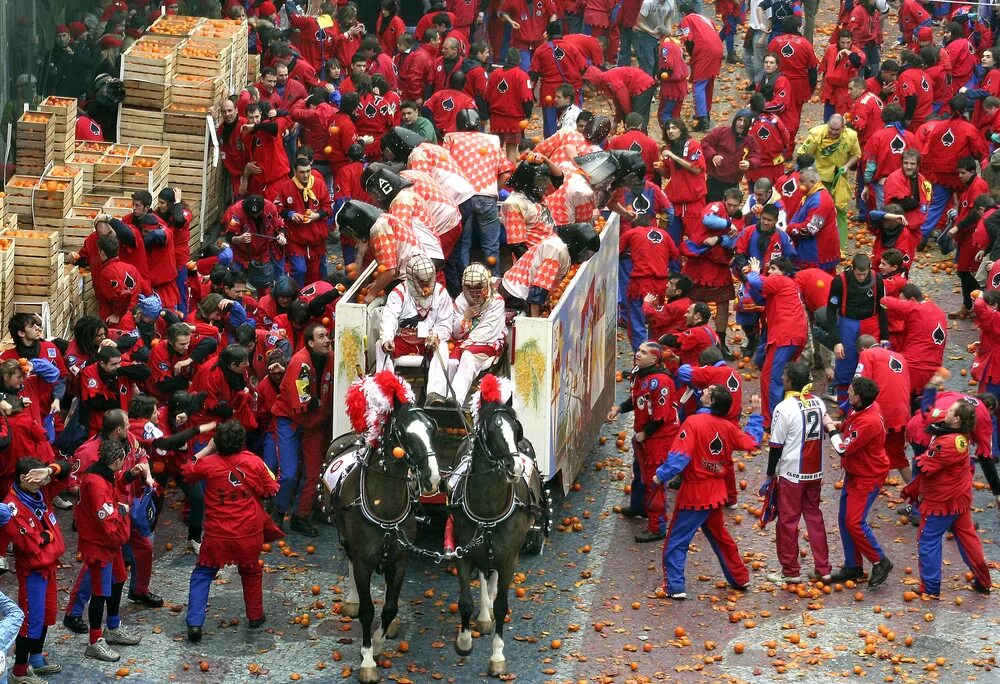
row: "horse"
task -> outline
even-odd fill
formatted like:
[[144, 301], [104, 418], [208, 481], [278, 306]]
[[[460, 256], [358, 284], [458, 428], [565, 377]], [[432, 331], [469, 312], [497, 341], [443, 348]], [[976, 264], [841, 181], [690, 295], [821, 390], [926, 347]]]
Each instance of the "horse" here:
[[480, 610], [477, 622], [481, 633], [494, 632], [488, 673], [495, 677], [505, 674], [503, 628], [508, 606], [508, 594], [518, 556], [527, 535], [540, 527], [547, 534], [549, 517], [548, 500], [542, 489], [540, 477], [534, 464], [534, 449], [523, 437], [522, 427], [513, 410], [502, 401], [504, 391], [495, 377], [488, 375], [482, 379], [479, 396], [472, 401], [476, 411], [472, 437], [462, 447], [462, 460], [449, 479], [449, 505], [454, 517], [454, 535], [460, 594], [461, 630], [456, 638], [455, 649], [460, 656], [468, 656], [474, 650], [470, 622], [474, 606], [470, 584], [472, 570], [478, 571], [480, 582]]
[[[377, 683], [380, 679], [374, 654], [381, 653], [383, 639], [396, 637], [398, 601], [413, 540], [418, 532], [414, 507], [420, 494], [430, 495], [437, 491], [440, 476], [432, 440], [438, 426], [423, 410], [412, 404], [412, 389], [396, 377], [409, 394], [410, 401], [402, 402], [394, 396], [388, 416], [369, 417], [369, 427], [376, 440], [366, 439], [356, 431], [335, 439], [328, 451], [321, 490], [321, 507], [330, 522], [336, 525], [349, 561], [348, 593], [342, 608], [342, 615], [360, 618], [363, 636], [358, 680], [365, 684]], [[374, 610], [371, 592], [372, 572], [384, 573], [386, 588], [380, 627], [372, 633]]]

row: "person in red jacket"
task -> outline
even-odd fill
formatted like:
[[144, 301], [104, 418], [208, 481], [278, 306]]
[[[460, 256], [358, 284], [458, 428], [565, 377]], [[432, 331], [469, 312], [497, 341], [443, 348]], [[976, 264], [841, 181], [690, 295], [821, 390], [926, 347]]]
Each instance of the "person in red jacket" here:
[[674, 216], [669, 228], [670, 237], [679, 245], [683, 237], [698, 229], [707, 193], [706, 164], [700, 143], [691, 137], [686, 125], [681, 119], [671, 119], [666, 126], [666, 144], [662, 152], [663, 166], [666, 175], [670, 180], [665, 189], [667, 196], [674, 207]]
[[972, 572], [972, 588], [980, 594], [989, 594], [991, 587], [990, 574], [971, 514], [973, 502], [972, 481], [973, 471], [970, 466], [969, 439], [975, 429], [977, 419], [976, 410], [970, 402], [959, 400], [951, 404], [942, 420], [930, 424], [926, 430], [932, 437], [927, 449], [914, 457], [919, 473], [903, 490], [904, 496], [915, 504], [919, 499], [921, 520], [918, 536], [919, 567], [921, 580], [920, 591], [935, 597], [940, 595], [942, 541], [947, 531], [952, 533], [963, 560]]
[[963, 157], [982, 159], [987, 153], [987, 142], [973, 125], [964, 119], [963, 114], [967, 107], [967, 100], [964, 94], [957, 94], [948, 102], [952, 113], [950, 119], [927, 123], [925, 127], [935, 124], [928, 134], [921, 147], [922, 161], [921, 170], [933, 186], [931, 202], [922, 230], [925, 242], [937, 226], [955, 192], [961, 192], [963, 185], [959, 177], [958, 164]]
[[767, 104], [762, 93], [754, 93], [750, 100], [750, 108], [754, 117], [747, 135], [756, 150], [751, 152], [746, 161], [745, 173], [748, 184], [752, 186], [762, 179], [766, 179], [774, 186], [784, 173], [785, 156], [792, 141], [788, 130], [778, 116], [767, 110]]
[[694, 365], [698, 360], [701, 354], [705, 349], [718, 346], [719, 340], [714, 328], [710, 323], [711, 311], [707, 304], [700, 302], [692, 302], [688, 308], [684, 316], [685, 329], [674, 333], [669, 333], [660, 337], [658, 341], [676, 355], [676, 363], [672, 360], [667, 362], [673, 371], [678, 366], [683, 364]]
[[904, 127], [904, 112], [898, 103], [890, 102], [885, 105], [881, 113], [883, 127], [870, 136], [863, 148], [859, 168], [865, 173], [858, 183], [863, 187], [859, 202], [860, 216], [863, 220], [870, 210], [881, 210], [886, 203], [884, 199], [884, 189], [885, 179], [892, 173], [902, 167], [903, 152], [911, 149], [916, 150], [918, 143], [916, 137]]
[[750, 269], [747, 279], [753, 293], [765, 299], [764, 320], [767, 334], [764, 363], [761, 368], [762, 406], [765, 426], [770, 426], [772, 409], [784, 398], [783, 370], [787, 364], [797, 359], [805, 345], [808, 335], [807, 321], [798, 286], [793, 276], [792, 262], [786, 258], [771, 259], [765, 276], [760, 276], [760, 262], [751, 256], [748, 264]]
[[850, 106], [850, 98], [848, 92], [848, 83], [858, 76], [865, 62], [864, 52], [854, 45], [852, 32], [841, 29], [837, 35], [837, 44], [828, 47], [819, 66], [819, 71], [823, 76], [820, 98], [824, 104], [824, 121], [835, 113], [845, 114]]
[[743, 203], [742, 192], [735, 187], [725, 192], [723, 201], [712, 202], [704, 208], [700, 224], [694, 224], [678, 248], [684, 257], [683, 271], [689, 276], [694, 285], [691, 296], [692, 300], [716, 305], [715, 324], [720, 343], [720, 348], [725, 356], [731, 356], [725, 341], [729, 315], [729, 304], [734, 296], [733, 281], [731, 267], [736, 240], [743, 226], [740, 210]]
[[99, 349], [92, 364], [83, 369], [80, 375], [81, 393], [81, 403], [88, 413], [90, 433], [95, 434], [101, 430], [104, 412], [113, 409], [126, 410], [134, 391], [135, 382], [141, 382], [150, 377], [150, 369], [144, 364], [122, 365], [122, 353], [113, 345], [103, 345]]
[[[683, 407], [687, 415], [693, 415], [700, 407], [700, 399], [703, 392], [713, 385], [725, 387], [732, 397], [733, 403], [726, 417], [735, 425], [739, 425], [742, 409], [742, 387], [741, 374], [723, 358], [722, 353], [718, 348], [710, 347], [700, 353], [697, 366], [681, 365], [677, 371], [678, 385], [685, 384], [692, 389], [691, 398]], [[736, 499], [736, 484], [735, 479], [727, 485], [730, 496], [727, 505], [734, 506]]]
[[645, 180], [654, 183], [658, 180], [659, 174], [655, 168], [660, 156], [659, 144], [646, 133], [641, 115], [635, 111], [623, 117], [624, 132], [609, 139], [606, 146], [606, 150], [626, 150], [638, 152], [641, 156], [646, 168]]
[[[850, 105], [844, 116], [845, 122], [857, 132], [860, 147], [864, 149], [869, 139], [879, 130], [883, 127], [881, 116], [884, 105], [882, 100], [870, 88], [869, 84], [872, 79], [867, 82], [857, 76], [848, 83], [848, 94]], [[894, 60], [887, 60], [883, 65], [883, 70], [895, 65]]]
[[712, 129], [701, 141], [702, 149], [706, 159], [707, 185], [706, 201], [711, 202], [723, 201], [724, 194], [728, 189], [738, 188], [750, 165], [748, 159], [757, 152], [756, 140], [748, 134], [753, 121], [752, 112], [748, 109], [741, 109], [735, 113], [730, 125], [723, 125]]
[[964, 157], [957, 162], [957, 170], [960, 186], [957, 196], [956, 208], [949, 210], [949, 217], [955, 221], [949, 232], [957, 248], [956, 268], [961, 286], [964, 307], [948, 316], [953, 319], [965, 319], [971, 315], [972, 304], [971, 293], [981, 288], [976, 276], [980, 260], [979, 255], [980, 251], [974, 240], [977, 228], [988, 213], [992, 213], [996, 205], [990, 194], [989, 186], [977, 173], [978, 161], [971, 157]]
[[342, 65], [349, 65], [358, 48], [361, 41], [366, 32], [366, 27], [357, 18], [357, 6], [353, 3], [348, 3], [338, 8], [336, 18], [337, 32], [333, 34], [333, 56], [337, 58]]
[[322, 324], [311, 324], [304, 332], [305, 346], [292, 356], [281, 384], [280, 391], [272, 407], [274, 418], [279, 467], [279, 489], [272, 515], [277, 525], [282, 526], [285, 514], [298, 494], [298, 505], [291, 519], [291, 529], [306, 536], [315, 537], [319, 533], [308, 519], [312, 511], [323, 458], [329, 438], [330, 413], [333, 389], [333, 363], [332, 346], [328, 330]]
[[[276, 78], [274, 92], [274, 96], [271, 100], [272, 104], [278, 115], [287, 116], [295, 109], [301, 106], [307, 97], [309, 92], [306, 86], [295, 80], [289, 78], [288, 67], [284, 64], [279, 63], [274, 66]], [[321, 85], [311, 86], [322, 88]]]
[[[92, 594], [88, 611], [89, 623], [89, 644], [84, 655], [111, 663], [120, 659], [120, 655], [110, 645], [138, 645], [142, 638], [122, 628], [119, 612], [122, 592], [127, 576], [121, 550], [130, 537], [129, 505], [123, 501], [116, 479], [126, 460], [126, 448], [118, 440], [104, 440], [99, 447], [97, 462], [85, 470], [80, 482], [80, 502], [75, 508], [75, 518], [82, 561], [87, 567], [92, 585]], [[148, 466], [137, 465], [130, 471], [133, 476], [149, 473]], [[101, 631], [105, 608], [107, 608], [107, 628]]]
[[750, 451], [757, 448], [763, 435], [760, 399], [756, 394], [751, 399], [751, 414], [743, 431], [727, 419], [732, 403], [732, 396], [724, 386], [712, 385], [702, 393], [701, 409], [684, 421], [665, 459], [653, 478], [653, 486], [662, 486], [679, 475], [683, 475], [663, 552], [664, 588], [668, 597], [675, 600], [686, 600], [685, 569], [691, 541], [698, 528], [702, 530], [716, 554], [727, 582], [735, 589], [742, 591], [749, 587], [749, 573], [734, 540], [726, 529], [722, 511], [729, 497], [726, 484], [733, 466], [732, 455], [734, 451]]
[[548, 23], [558, 20], [558, 9], [553, 0], [502, 0], [497, 15], [500, 21], [507, 23], [511, 29], [510, 46], [520, 50], [520, 66], [525, 71], [529, 71], [532, 51], [544, 41], [544, 34]]
[[509, 160], [514, 161], [516, 157], [518, 144], [524, 136], [524, 129], [520, 126], [531, 117], [534, 101], [529, 75], [519, 67], [520, 53], [516, 48], [510, 48], [502, 66], [493, 70], [489, 76], [485, 93], [490, 115], [489, 129], [491, 133], [498, 135], [505, 148]]
[[[328, 58], [332, 55], [333, 47], [333, 31], [327, 31], [321, 27], [317, 16], [310, 16], [300, 12], [294, 3], [285, 3], [285, 8], [290, 28], [293, 29], [292, 45], [297, 49], [302, 58], [316, 71], [320, 71]], [[334, 15], [336, 3], [322, 2], [319, 8], [318, 15]]]
[[854, 44], [862, 50], [866, 56], [865, 75], [870, 76], [878, 72], [881, 60], [882, 28], [882, 12], [877, 9], [878, 0], [864, 0], [855, 4], [844, 23], [846, 29], [852, 32]]
[[713, 99], [715, 78], [719, 75], [723, 58], [723, 46], [718, 30], [710, 19], [696, 12], [694, 6], [687, 0], [678, 5], [679, 12], [684, 16], [679, 25], [680, 36], [690, 57], [691, 80], [693, 85], [696, 123], [693, 131], [704, 132], [710, 130], [710, 115]]
[[825, 427], [831, 434], [831, 442], [836, 452], [841, 455], [845, 475], [840, 502], [838, 521], [844, 552], [844, 566], [829, 579], [834, 582], [857, 581], [863, 577], [863, 561], [867, 558], [873, 565], [867, 586], [874, 588], [883, 584], [894, 566], [883, 551], [867, 521], [868, 512], [875, 501], [889, 471], [889, 460], [885, 452], [885, 429], [880, 408], [876, 400], [881, 390], [870, 378], [856, 377], [850, 384], [848, 395], [850, 409], [839, 428], [829, 416], [825, 416]]
[[899, 327], [898, 341], [892, 341], [892, 348], [900, 352], [906, 360], [906, 366], [909, 372], [909, 385], [913, 394], [920, 393], [943, 363], [948, 333], [948, 324], [944, 312], [933, 302], [925, 298], [918, 285], [909, 283], [900, 290], [897, 297], [886, 297], [881, 300], [881, 306], [887, 311], [890, 330]]
[[[882, 189], [883, 205], [896, 204], [902, 209], [907, 228], [914, 233], [915, 240], [919, 243], [922, 235], [921, 230], [929, 209], [932, 191], [932, 185], [920, 171], [922, 154], [916, 149], [906, 149], [901, 156], [900, 168], [890, 173], [885, 179]], [[916, 246], [914, 244], [914, 252], [907, 252], [912, 260]]]
[[995, 395], [1000, 394], [1000, 334], [1000, 290], [987, 290], [974, 298], [973, 309], [974, 324], [978, 328], [980, 336], [975, 359], [970, 369], [970, 376], [979, 383], [980, 391], [987, 391]]
[[[774, 37], [768, 44], [768, 52], [777, 55], [779, 70], [788, 80], [791, 86], [790, 100], [795, 108], [794, 118], [798, 120], [801, 115], [802, 106], [811, 98], [818, 80], [818, 61], [812, 43], [799, 33], [801, 20], [798, 16], [784, 18], [781, 34]], [[793, 132], [797, 131], [797, 126]]]
[[289, 118], [279, 117], [264, 121], [260, 104], [252, 103], [246, 109], [247, 122], [241, 126], [242, 145], [248, 156], [240, 189], [240, 195], [254, 194], [265, 195], [269, 186], [288, 177], [290, 170], [289, 161], [283, 143], [283, 137], [289, 126]]
[[668, 29], [664, 28], [665, 33], [658, 50], [658, 68], [659, 78], [661, 82], [659, 96], [658, 120], [666, 138], [665, 128], [668, 120], [680, 118], [682, 105], [689, 92], [689, 68], [686, 60], [682, 41]]
[[903, 53], [901, 59], [902, 67], [898, 73], [893, 92], [886, 98], [886, 104], [891, 102], [898, 103], [903, 109], [904, 113], [903, 120], [910, 131], [915, 132], [927, 119], [932, 114], [933, 99], [932, 82], [926, 71], [922, 68], [923, 64], [919, 56], [909, 51]]
[[220, 144], [220, 148], [223, 164], [230, 180], [232, 199], [238, 199], [240, 192], [240, 188], [247, 161], [246, 154], [241, 133], [242, 126], [248, 121], [238, 112], [235, 95], [224, 99], [221, 106], [221, 117], [216, 134]]
[[262, 544], [284, 536], [267, 517], [260, 500], [272, 498], [278, 491], [278, 484], [259, 456], [246, 449], [246, 429], [236, 420], [230, 420], [219, 426], [212, 441], [184, 466], [184, 478], [189, 484], [204, 483], [206, 504], [204, 540], [191, 576], [187, 615], [188, 639], [193, 642], [201, 641], [209, 590], [219, 570], [227, 565], [236, 565], [240, 575], [249, 629], [259, 629], [265, 622], [262, 589], [262, 571], [258, 558]]
[[[190, 391], [197, 394], [204, 393], [206, 397], [199, 411], [190, 417], [192, 425], [199, 426], [209, 423], [218, 423], [232, 419], [238, 421], [249, 431], [257, 427], [255, 412], [257, 398], [249, 376], [250, 365], [249, 352], [246, 348], [238, 344], [231, 344], [222, 349], [213, 363], [206, 364], [205, 368], [195, 376]], [[212, 432], [205, 432], [192, 445], [195, 450], [200, 450], [212, 436]]]
[[[70, 463], [63, 461], [46, 464], [36, 458], [28, 457], [17, 460], [13, 486], [4, 492], [3, 502], [0, 506], [0, 541], [5, 549], [12, 544], [18, 587], [18, 604], [24, 614], [24, 620], [16, 637], [14, 662], [11, 671], [16, 681], [39, 681], [37, 676], [61, 671], [60, 665], [46, 663], [43, 652], [47, 629], [55, 624], [57, 613], [57, 570], [66, 547], [56, 516], [50, 507], [54, 490], [60, 483], [52, 482], [53, 477], [63, 481], [70, 475]], [[29, 673], [29, 666], [33, 671], [35, 676]]]
[[377, 36], [384, 53], [393, 57], [397, 52], [397, 38], [406, 33], [406, 25], [403, 19], [398, 16], [398, 4], [396, 0], [382, 0], [380, 12], [376, 20], [375, 35]]
[[164, 308], [177, 309], [180, 303], [180, 296], [177, 286], [178, 271], [176, 261], [173, 230], [160, 223], [154, 215], [146, 214], [140, 218], [139, 223], [146, 249], [149, 265], [148, 278], [154, 291], [160, 298]]
[[370, 33], [362, 39], [355, 57], [359, 54], [366, 59], [365, 72], [372, 76], [378, 74], [384, 77], [388, 86], [392, 90], [398, 90], [398, 80], [391, 54], [384, 52], [378, 38]]
[[331, 190], [334, 178], [331, 166], [331, 156], [334, 152], [333, 145], [335, 141], [329, 130], [334, 124], [334, 118], [339, 109], [329, 102], [329, 95], [324, 88], [316, 87], [309, 94], [290, 114], [291, 118], [300, 126], [299, 136], [304, 145], [313, 150], [313, 162], [316, 169], [321, 172], [329, 190]]
[[611, 65], [617, 63], [620, 44], [620, 25], [619, 20], [622, 7], [622, 3], [615, 0], [582, 0], [584, 29], [587, 33], [599, 39], [603, 38], [604, 48], [603, 61], [596, 66], [601, 67], [605, 64]]
[[875, 338], [869, 335], [860, 335], [857, 341], [859, 354], [856, 374], [861, 377], [869, 378], [879, 386], [893, 389], [882, 394], [878, 402], [886, 432], [884, 447], [890, 469], [897, 469], [905, 483], [911, 480], [910, 464], [906, 452], [905, 428], [910, 418], [910, 376], [905, 358], [901, 353], [888, 350], [881, 346]]
[[316, 69], [306, 61], [293, 52], [290, 46], [286, 44], [271, 45], [269, 51], [275, 67], [281, 63], [288, 68], [288, 78], [304, 86], [307, 90], [320, 84]]
[[295, 176], [272, 185], [269, 196], [285, 223], [290, 274], [299, 282], [300, 286], [326, 276], [327, 270], [326, 242], [329, 230], [327, 222], [332, 210], [330, 195], [320, 173], [312, 168], [311, 159], [298, 157], [295, 164]]
[[596, 91], [604, 96], [613, 107], [615, 124], [621, 123], [625, 116], [634, 111], [642, 116], [644, 129], [648, 127], [652, 99], [657, 86], [653, 78], [637, 67], [623, 66], [613, 68], [603, 72], [595, 67], [589, 67], [584, 74], [584, 81], [592, 85]]
[[229, 242], [232, 246], [234, 266], [246, 273], [249, 283], [254, 286], [259, 296], [263, 297], [267, 292], [276, 275], [273, 260], [275, 247], [284, 247], [287, 241], [281, 216], [277, 207], [274, 203], [258, 195], [251, 195], [232, 205], [223, 216], [222, 223]]
[[425, 114], [433, 122], [439, 139], [443, 139], [445, 134], [457, 131], [456, 119], [459, 112], [466, 110], [475, 110], [477, 106], [475, 100], [465, 92], [466, 77], [461, 71], [457, 71], [451, 75], [447, 87], [437, 90], [425, 101], [423, 107]]
[[662, 364], [663, 347], [655, 341], [645, 341], [634, 352], [635, 366], [630, 377], [630, 397], [623, 402], [612, 406], [607, 417], [608, 422], [615, 421], [619, 414], [634, 411], [633, 464], [632, 505], [624, 513], [628, 518], [644, 514], [647, 519], [647, 530], [634, 536], [637, 543], [655, 542], [665, 537], [665, 509], [663, 488], [654, 485], [652, 481], [657, 469], [663, 461], [677, 434], [678, 422], [674, 382]]
[[546, 40], [534, 50], [527, 70], [532, 82], [539, 84], [539, 101], [542, 105], [543, 135], [547, 137], [553, 135], [558, 127], [558, 114], [554, 102], [557, 88], [565, 83], [569, 85], [579, 94], [583, 85], [583, 73], [586, 68], [586, 59], [578, 47], [564, 38], [560, 22], [556, 21], [549, 24], [546, 33]]
[[657, 339], [668, 334], [679, 334], [685, 328], [685, 316], [692, 303], [689, 297], [692, 286], [690, 279], [685, 275], [678, 273], [673, 273], [668, 277], [662, 295], [654, 293], [648, 294], [643, 299], [642, 311], [645, 318], [650, 338]]
[[419, 46], [410, 52], [401, 63], [398, 76], [402, 99], [422, 102], [431, 92], [435, 71], [435, 63], [438, 57], [438, 46], [440, 42], [440, 37], [436, 29], [428, 29], [424, 34]]
[[840, 240], [837, 223], [837, 209], [830, 193], [822, 182], [819, 174], [814, 166], [799, 171], [799, 178], [804, 190], [804, 196], [798, 210], [790, 218], [786, 231], [793, 240], [796, 251], [796, 265], [801, 268], [818, 267], [832, 274], [839, 263], [841, 257]]
[[193, 219], [193, 215], [189, 208], [180, 202], [180, 191], [170, 187], [162, 189], [158, 195], [155, 215], [172, 233], [174, 248], [174, 260], [177, 271], [176, 285], [180, 300], [177, 308], [182, 315], [186, 314], [188, 297], [187, 286], [187, 263], [190, 259], [190, 224]]
[[119, 240], [111, 233], [96, 240], [101, 265], [100, 276], [93, 280], [95, 293], [99, 308], [99, 316], [110, 323], [116, 323], [133, 308], [137, 302], [141, 278], [140, 273], [119, 259]]

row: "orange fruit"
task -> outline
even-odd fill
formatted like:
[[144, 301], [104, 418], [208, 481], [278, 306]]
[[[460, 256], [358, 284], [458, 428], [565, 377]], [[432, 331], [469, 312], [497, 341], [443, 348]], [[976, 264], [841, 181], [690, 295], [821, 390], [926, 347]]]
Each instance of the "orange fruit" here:
[[686, 632], [685, 628], [681, 627], [675, 627], [674, 632], [675, 638], [681, 638], [685, 636]]
[[327, 145], [323, 149], [324, 154], [329, 155], [331, 154], [333, 150], [332, 146]]
[[314, 595], [319, 595], [321, 592], [321, 588], [319, 585], [315, 584], [311, 586], [311, 593]]
[[199, 662], [199, 668], [201, 672], [205, 672], [209, 671], [209, 664], [208, 662], [203, 660]]
[[392, 453], [394, 458], [403, 458], [406, 454], [405, 450], [401, 447], [397, 446], [398, 447], [394, 447]]
[[528, 120], [522, 120], [519, 122], [519, 126], [521, 130], [525, 130], [529, 127], [529, 123]]
[[559, 639], [553, 639], [550, 644], [550, 647], [555, 650], [561, 648], [562, 644], [561, 640]]
[[733, 649], [735, 654], [741, 654], [745, 652], [745, 647], [743, 643], [738, 642], [734, 644]]
[[118, 677], [127, 677], [130, 673], [130, 669], [126, 667], [121, 667], [114, 673]]

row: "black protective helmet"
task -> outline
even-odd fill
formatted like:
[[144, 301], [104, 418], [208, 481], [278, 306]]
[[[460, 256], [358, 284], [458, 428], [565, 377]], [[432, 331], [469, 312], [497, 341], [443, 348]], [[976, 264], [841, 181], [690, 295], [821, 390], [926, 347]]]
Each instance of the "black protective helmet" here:
[[378, 165], [379, 168], [366, 170], [364, 185], [365, 189], [375, 204], [383, 208], [387, 208], [400, 191], [414, 184], [410, 181], [405, 179], [384, 165]]
[[389, 155], [385, 160], [390, 161], [406, 162], [414, 149], [422, 143], [426, 142], [422, 135], [401, 126], [396, 126], [382, 137], [381, 144], [384, 156]]
[[618, 186], [622, 183], [630, 176], [637, 176], [643, 179], [647, 172], [647, 168], [640, 152], [633, 150], [614, 150], [610, 152], [618, 167], [618, 170], [612, 179], [612, 187]]
[[525, 160], [520, 162], [506, 182], [507, 186], [521, 192], [534, 202], [541, 202], [548, 184], [550, 180], [548, 167], [544, 164], [533, 163]]
[[592, 187], [596, 188], [612, 181], [616, 178], [619, 171], [619, 163], [611, 151], [596, 151], [574, 158], [573, 161], [586, 176]]
[[475, 132], [480, 130], [481, 120], [478, 110], [469, 108], [459, 111], [456, 117], [456, 127], [458, 131], [469, 132]]
[[595, 114], [592, 119], [588, 122], [584, 130], [584, 137], [590, 142], [594, 144], [600, 144], [605, 140], [612, 130], [612, 122], [611, 118], [603, 114]]
[[263, 197], [259, 195], [250, 195], [242, 200], [242, 208], [246, 213], [248, 215], [255, 218], [261, 215], [265, 206]]
[[367, 203], [352, 199], [347, 201], [336, 214], [335, 221], [338, 229], [349, 236], [365, 241], [369, 240], [371, 229], [383, 212], [377, 207]]
[[584, 261], [600, 248], [600, 238], [591, 223], [572, 223], [557, 226], [554, 231], [567, 247], [572, 261], [578, 264]]
[[298, 283], [290, 276], [285, 276], [279, 277], [272, 288], [271, 293], [274, 298], [284, 297], [291, 298], [297, 297], [300, 291]]

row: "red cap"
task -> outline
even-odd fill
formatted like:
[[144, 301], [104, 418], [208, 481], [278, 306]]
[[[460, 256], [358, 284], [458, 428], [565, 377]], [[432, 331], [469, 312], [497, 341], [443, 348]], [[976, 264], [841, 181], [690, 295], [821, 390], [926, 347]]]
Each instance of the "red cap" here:
[[70, 24], [68, 28], [69, 32], [74, 38], [78, 38], [87, 32], [87, 28], [85, 24], [79, 21], [75, 21]]
[[106, 48], [110, 48], [119, 47], [122, 45], [122, 41], [120, 37], [116, 35], [112, 34], [108, 34], [101, 37], [99, 42], [100, 46]]
[[926, 42], [933, 41], [933, 29], [928, 26], [924, 26], [919, 29], [917, 33], [917, 38], [919, 41]]
[[70, 32], [69, 28], [65, 25], [58, 25], [56, 28], [56, 32], [57, 34], [61, 34], [65, 33], [66, 34], [70, 33]]
[[273, 3], [268, 0], [263, 1], [257, 8], [257, 15], [263, 17], [270, 17], [277, 13], [277, 11]]

